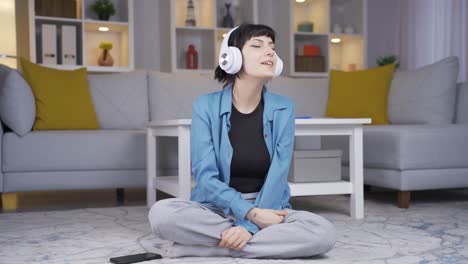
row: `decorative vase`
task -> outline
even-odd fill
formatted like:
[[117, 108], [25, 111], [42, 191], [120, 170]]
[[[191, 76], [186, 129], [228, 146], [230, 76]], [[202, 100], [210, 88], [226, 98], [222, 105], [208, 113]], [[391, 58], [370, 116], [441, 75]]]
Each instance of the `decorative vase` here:
[[185, 25], [188, 26], [196, 26], [196, 23], [194, 11], [194, 7], [193, 0], [188, 0], [187, 7], [187, 16], [185, 21]]
[[101, 66], [113, 66], [114, 62], [114, 61], [111, 55], [109, 50], [105, 49], [103, 49], [103, 51], [100, 55], [98, 59], [98, 65]]
[[223, 18], [222, 23], [222, 27], [229, 28], [235, 27], [234, 26], [234, 22], [233, 18], [230, 13], [230, 9], [231, 5], [230, 3], [225, 3], [226, 10], [226, 14]]
[[338, 34], [342, 33], [343, 29], [342, 28], [339, 24], [335, 24], [333, 29], [333, 33]]
[[110, 14], [104, 13], [100, 13], [99, 12], [98, 17], [99, 20], [108, 21], [110, 17]]
[[190, 44], [187, 51], [186, 56], [186, 69], [198, 69], [198, 53], [193, 44]]
[[352, 34], [354, 33], [354, 29], [352, 25], [350, 24], [348, 24], [345, 29], [345, 33], [348, 34]]
[[300, 32], [313, 32], [313, 24], [314, 26], [313, 22], [301, 22], [303, 23], [299, 23], [297, 27], [297, 31]]
[[351, 63], [349, 64], [348, 65], [348, 71], [356, 71], [357, 69], [357, 65], [355, 63]]

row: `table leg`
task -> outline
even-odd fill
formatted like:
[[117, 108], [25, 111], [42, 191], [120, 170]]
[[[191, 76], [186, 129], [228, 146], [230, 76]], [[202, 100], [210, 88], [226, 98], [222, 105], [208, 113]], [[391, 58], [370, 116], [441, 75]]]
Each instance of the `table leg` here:
[[191, 191], [191, 175], [190, 152], [190, 128], [181, 126], [178, 129], [179, 138], [178, 136], [178, 167], [179, 179], [178, 177], [179, 185], [179, 197], [190, 201]]
[[362, 127], [354, 127], [351, 137], [350, 135], [350, 180], [352, 184], [353, 188], [353, 193], [351, 194], [350, 201], [351, 217], [357, 219], [362, 219], [364, 216], [364, 207], [363, 184], [363, 136]]
[[156, 201], [156, 195], [155, 182], [156, 178], [157, 148], [157, 141], [152, 129], [148, 127], [147, 132], [147, 207], [150, 208]]

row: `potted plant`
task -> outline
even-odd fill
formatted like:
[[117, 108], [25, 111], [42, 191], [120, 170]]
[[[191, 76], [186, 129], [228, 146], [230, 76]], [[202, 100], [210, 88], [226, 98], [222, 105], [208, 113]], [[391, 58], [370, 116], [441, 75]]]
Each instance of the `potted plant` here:
[[114, 62], [114, 61], [110, 53], [110, 49], [111, 50], [113, 45], [112, 44], [111, 42], [101, 42], [99, 46], [99, 48], [103, 50], [101, 54], [98, 59], [98, 65], [103, 66], [112, 66]]
[[109, 20], [110, 16], [115, 15], [116, 10], [113, 4], [110, 0], [96, 0], [92, 5], [91, 7], [94, 12], [98, 15], [99, 20]]
[[378, 66], [382, 66], [390, 64], [395, 64], [395, 69], [399, 69], [397, 68], [401, 65], [400, 64], [396, 55], [389, 55], [387, 56], [381, 56], [377, 58], [377, 62], [376, 60]]

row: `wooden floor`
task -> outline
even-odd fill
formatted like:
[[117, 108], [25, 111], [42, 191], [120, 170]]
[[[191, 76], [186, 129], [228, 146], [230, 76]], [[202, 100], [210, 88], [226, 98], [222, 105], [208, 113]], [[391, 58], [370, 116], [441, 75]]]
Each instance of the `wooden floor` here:
[[[17, 194], [18, 207], [17, 212], [50, 210], [59, 210], [79, 208], [104, 207], [108, 207], [117, 206], [117, 198], [115, 189], [106, 189], [102, 190], [85, 190], [63, 191], [31, 192], [25, 192]], [[146, 189], [140, 188], [142, 189], [125, 189], [125, 200], [124, 205], [146, 205]], [[157, 192], [158, 198], [165, 198], [169, 197], [168, 194]], [[0, 212], [4, 212], [2, 209]]]

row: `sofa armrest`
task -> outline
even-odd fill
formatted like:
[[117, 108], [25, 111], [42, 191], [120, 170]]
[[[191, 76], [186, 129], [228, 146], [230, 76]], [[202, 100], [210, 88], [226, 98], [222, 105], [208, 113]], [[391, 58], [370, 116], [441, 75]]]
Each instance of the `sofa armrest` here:
[[465, 83], [458, 83], [457, 86], [457, 98], [455, 110], [456, 110], [455, 117], [455, 123], [460, 124], [468, 124], [468, 82], [463, 82]]

